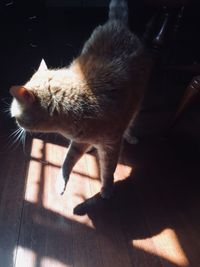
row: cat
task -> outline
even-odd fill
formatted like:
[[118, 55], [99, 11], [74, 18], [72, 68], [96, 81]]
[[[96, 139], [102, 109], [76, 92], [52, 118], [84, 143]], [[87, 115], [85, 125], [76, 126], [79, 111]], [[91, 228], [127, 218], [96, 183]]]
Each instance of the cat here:
[[138, 37], [129, 30], [128, 25], [128, 3], [124, 0], [111, 0], [109, 8], [109, 17], [106, 23], [97, 27], [93, 32], [90, 38], [84, 45], [80, 54], [68, 67], [59, 69], [48, 69], [43, 59], [38, 70], [34, 73], [30, 80], [23, 86], [12, 86], [9, 91], [13, 97], [11, 108], [11, 113], [21, 128], [31, 132], [56, 132], [71, 140], [71, 142], [57, 181], [60, 193], [63, 194], [65, 190], [72, 169], [81, 156], [92, 146], [96, 148], [98, 153], [100, 165], [101, 181], [102, 186], [100, 193], [101, 197], [106, 199], [111, 197], [113, 190], [113, 176], [118, 160], [124, 135], [131, 141], [129, 131], [138, 112], [143, 98], [145, 86], [147, 79], [148, 67], [146, 54], [144, 46]]

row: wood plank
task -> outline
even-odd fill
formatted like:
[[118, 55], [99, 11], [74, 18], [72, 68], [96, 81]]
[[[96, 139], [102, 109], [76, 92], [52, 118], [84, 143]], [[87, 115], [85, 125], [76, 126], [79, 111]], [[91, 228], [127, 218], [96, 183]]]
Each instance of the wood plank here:
[[[101, 251], [102, 259], [102, 266], [132, 266], [127, 247], [126, 241], [123, 234], [120, 223], [118, 211], [116, 204], [115, 197], [114, 195], [112, 201], [103, 201], [97, 198], [97, 203], [91, 204], [95, 206], [94, 207], [89, 215], [93, 222], [98, 235], [99, 243], [99, 247]], [[98, 158], [94, 156], [87, 158], [87, 162], [88, 170], [90, 177], [97, 177], [99, 181], [94, 183], [94, 179], [90, 180], [90, 184], [93, 195], [100, 192], [101, 187]], [[124, 170], [118, 163], [114, 177], [115, 182], [119, 179], [124, 179], [125, 177], [123, 172]]]
[[[154, 248], [148, 246], [146, 239], [133, 240], [133, 245], [147, 253], [156, 256], [164, 267], [179, 266], [190, 266], [187, 256], [182, 248], [175, 226], [172, 222], [173, 217], [179, 220], [177, 214], [173, 214], [171, 211], [175, 209], [172, 205], [169, 210], [165, 207], [169, 207], [170, 195], [168, 194], [176, 183], [173, 174], [176, 178], [175, 168], [178, 166], [177, 163], [176, 158], [174, 158], [166, 145], [157, 143], [152, 148], [151, 144], [144, 149], [144, 154], [140, 162], [140, 172], [137, 173], [136, 178], [137, 196], [140, 201], [145, 220], [149, 228], [150, 232], [149, 238], [153, 244]], [[171, 178], [167, 176], [171, 174]], [[140, 181], [137, 180], [139, 176]], [[168, 181], [171, 179], [172, 183]]]
[[[198, 212], [200, 200], [197, 188], [198, 183], [191, 185], [187, 182], [188, 174], [197, 177], [199, 173], [196, 162], [191, 162], [183, 167], [181, 162], [177, 155], [172, 156], [170, 148], [165, 145], [158, 144], [150, 145], [144, 144], [126, 147], [115, 172], [115, 186], [113, 198], [109, 201], [103, 201], [99, 196], [100, 184], [98, 162], [93, 154], [85, 154], [75, 167], [69, 181], [66, 191], [63, 196], [58, 195], [55, 188], [56, 178], [67, 149], [63, 143], [35, 138], [32, 144], [32, 150], [26, 152], [31, 156], [25, 156], [21, 148], [12, 153], [8, 153], [1, 157], [3, 166], [0, 176], [1, 199], [0, 208], [0, 253], [2, 266], [23, 266], [24, 262], [29, 266], [52, 267], [79, 266], [88, 267], [112, 266], [119, 267], [123, 266], [158, 267], [175, 267], [198, 266], [200, 262], [199, 253], [200, 249], [199, 236], [200, 217]], [[80, 215], [74, 214], [74, 209], [79, 211]], [[24, 187], [27, 175], [27, 181], [24, 195]], [[188, 191], [188, 200], [184, 200]]]
[[[27, 163], [22, 148], [18, 147], [17, 149], [12, 151], [8, 150], [3, 155], [4, 159], [3, 164], [1, 167], [0, 177], [0, 181], [1, 185], [3, 184], [2, 190], [0, 198], [1, 199], [0, 204], [0, 252], [1, 266], [14, 266], [16, 259], [16, 254], [20, 228], [21, 222], [21, 218], [23, 207], [24, 190], [26, 181], [26, 173]], [[2, 148], [5, 144], [0, 142]]]
[[23, 245], [26, 250], [27, 247], [34, 251], [36, 255], [35, 261], [43, 266], [72, 266], [102, 266], [98, 263], [100, 260], [97, 252], [95, 257], [91, 257], [91, 252], [95, 254], [95, 243], [97, 243], [97, 239], [90, 220], [86, 215], [81, 217], [73, 214], [73, 208], [85, 199], [91, 196], [91, 192], [89, 186], [87, 174], [83, 177], [81, 175], [82, 171], [86, 173], [85, 167], [85, 162], [84, 158], [78, 162], [70, 178], [65, 194], [61, 196], [57, 194], [55, 186], [57, 175], [67, 149], [64, 147], [48, 143], [35, 139], [33, 145], [33, 149], [31, 155], [33, 159], [30, 166], [30, 171], [28, 177], [27, 188], [25, 198], [25, 204], [23, 216], [23, 222], [20, 237], [19, 245]]
[[[54, 177], [56, 167], [49, 167], [50, 162], [48, 163], [49, 158], [47, 156], [48, 145], [45, 141], [37, 139], [33, 139], [31, 155], [29, 169], [27, 185], [24, 203], [24, 207], [22, 220], [22, 224], [19, 241], [19, 246], [23, 246], [25, 254], [27, 248], [28, 248], [35, 253], [35, 266], [54, 266], [58, 267], [63, 266], [71, 266], [72, 262], [72, 252], [71, 250], [72, 246], [71, 223], [62, 213], [63, 206], [59, 196], [55, 197], [55, 191], [50, 199], [52, 191], [49, 187], [49, 184]], [[52, 155], [55, 155], [54, 150]]]

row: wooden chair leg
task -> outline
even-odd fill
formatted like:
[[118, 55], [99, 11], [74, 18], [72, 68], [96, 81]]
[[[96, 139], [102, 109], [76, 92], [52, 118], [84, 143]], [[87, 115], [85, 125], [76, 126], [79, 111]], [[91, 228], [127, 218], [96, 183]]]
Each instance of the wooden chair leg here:
[[187, 88], [186, 89], [184, 94], [182, 98], [178, 108], [172, 121], [172, 125], [170, 126], [175, 126], [182, 115], [188, 108], [188, 107], [192, 105], [200, 95], [200, 75], [195, 77], [194, 77]]

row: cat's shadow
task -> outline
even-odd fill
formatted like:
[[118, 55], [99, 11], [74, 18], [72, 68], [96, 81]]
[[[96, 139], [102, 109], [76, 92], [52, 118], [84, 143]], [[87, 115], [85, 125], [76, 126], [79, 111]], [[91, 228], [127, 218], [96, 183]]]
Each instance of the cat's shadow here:
[[109, 200], [103, 200], [98, 194], [80, 204], [74, 208], [74, 213], [80, 215], [87, 214], [91, 220], [96, 230], [109, 234], [109, 229], [114, 230], [123, 230], [128, 243], [132, 240], [143, 239], [154, 236], [169, 228], [173, 230], [185, 254], [189, 254], [188, 249], [192, 244], [186, 242], [182, 229], [182, 219], [191, 218], [190, 224], [193, 229], [197, 229], [200, 222], [200, 216], [197, 216], [200, 207], [199, 184], [200, 171], [198, 165], [198, 150], [191, 144], [181, 143], [174, 140], [161, 140], [161, 141], [144, 144], [140, 144], [136, 146], [126, 146], [125, 153], [127, 157], [125, 161], [136, 165], [136, 169], [126, 180], [115, 183], [113, 197]]

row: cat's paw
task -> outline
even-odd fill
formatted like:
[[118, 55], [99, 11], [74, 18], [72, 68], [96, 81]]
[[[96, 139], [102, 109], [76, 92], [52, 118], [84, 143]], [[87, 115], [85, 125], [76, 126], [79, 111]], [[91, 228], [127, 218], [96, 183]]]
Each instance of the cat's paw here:
[[63, 195], [65, 191], [68, 179], [68, 178], [63, 176], [63, 173], [62, 168], [59, 172], [56, 182], [56, 190], [58, 194]]
[[113, 193], [113, 187], [109, 188], [111, 187], [107, 188], [103, 187], [102, 188], [100, 192], [101, 197], [104, 199], [110, 199], [112, 197]]

